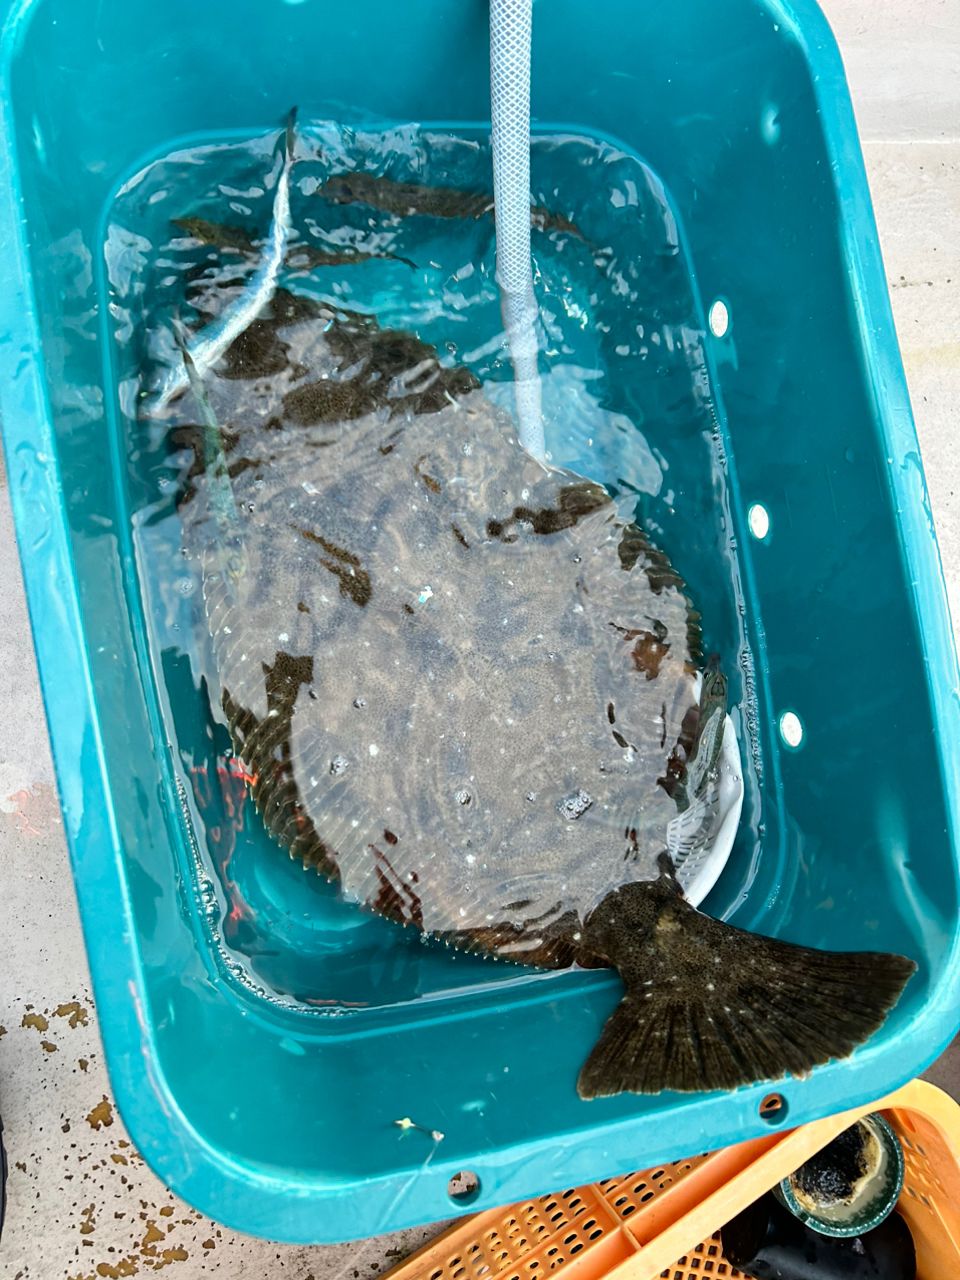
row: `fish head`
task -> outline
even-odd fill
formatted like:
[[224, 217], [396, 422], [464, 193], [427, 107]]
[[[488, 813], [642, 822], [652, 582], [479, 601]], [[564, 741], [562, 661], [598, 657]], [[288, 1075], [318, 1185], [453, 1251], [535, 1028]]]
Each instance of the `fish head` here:
[[187, 216], [180, 218], [175, 218], [171, 220], [173, 224], [186, 235], [206, 243], [209, 238], [209, 231], [213, 224], [206, 220], [196, 216]]
[[727, 701], [727, 678], [720, 669], [719, 660], [716, 655], [711, 655], [704, 670], [701, 694], [701, 705], [706, 718], [714, 708], [726, 709]]

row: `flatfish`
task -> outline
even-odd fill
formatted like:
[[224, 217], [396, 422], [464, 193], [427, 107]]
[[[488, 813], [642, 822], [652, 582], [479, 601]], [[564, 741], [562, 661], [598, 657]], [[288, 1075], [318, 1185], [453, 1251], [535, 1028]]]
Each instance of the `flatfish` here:
[[711, 840], [718, 820], [717, 781], [727, 690], [717, 664], [703, 661], [698, 616], [676, 569], [639, 527], [622, 519], [603, 487], [525, 455], [509, 418], [488, 400], [467, 369], [446, 367], [418, 337], [280, 290], [256, 323], [212, 373], [174, 408], [173, 444], [186, 449], [181, 513], [184, 549], [200, 564], [220, 702], [263, 822], [290, 855], [336, 882], [345, 899], [458, 948], [536, 967], [613, 966], [626, 991], [579, 1075], [580, 1095], [732, 1088], [846, 1055], [880, 1025], [916, 966], [899, 955], [812, 951], [738, 930], [704, 916], [685, 900], [675, 873], [675, 850]]

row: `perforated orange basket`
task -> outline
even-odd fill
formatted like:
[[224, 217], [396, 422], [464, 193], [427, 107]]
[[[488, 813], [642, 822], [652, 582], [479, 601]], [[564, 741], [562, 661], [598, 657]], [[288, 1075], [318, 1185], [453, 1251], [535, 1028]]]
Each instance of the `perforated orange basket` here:
[[719, 1228], [805, 1161], [864, 1113], [882, 1110], [902, 1139], [907, 1174], [898, 1207], [909, 1225], [917, 1247], [918, 1280], [940, 1280], [960, 1274], [960, 1106], [931, 1084], [917, 1080], [871, 1106], [856, 1109], [789, 1131], [645, 1171], [540, 1197], [477, 1214], [458, 1223], [388, 1273], [390, 1280], [537, 1280], [562, 1270], [564, 1280], [707, 1280], [735, 1280], [743, 1275], [722, 1258]]

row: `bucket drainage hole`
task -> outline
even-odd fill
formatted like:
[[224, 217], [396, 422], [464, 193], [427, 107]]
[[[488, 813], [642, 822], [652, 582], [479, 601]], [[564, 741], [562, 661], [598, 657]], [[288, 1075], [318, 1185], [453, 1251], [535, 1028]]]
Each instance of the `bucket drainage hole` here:
[[771, 1093], [764, 1098], [760, 1104], [759, 1109], [759, 1116], [770, 1125], [781, 1124], [786, 1118], [788, 1110], [787, 1103], [783, 1095], [776, 1093]]
[[797, 750], [801, 747], [804, 737], [804, 727], [798, 715], [792, 711], [785, 711], [780, 715], [779, 728], [781, 737], [785, 745], [792, 750]]
[[753, 503], [748, 509], [747, 516], [749, 529], [753, 537], [761, 541], [766, 539], [770, 530], [770, 517], [767, 508], [759, 503]]
[[711, 333], [718, 338], [722, 338], [728, 333], [730, 325], [730, 314], [728, 304], [722, 299], [718, 298], [709, 306], [708, 321]]
[[480, 1181], [478, 1176], [474, 1171], [466, 1170], [454, 1174], [450, 1179], [447, 1185], [447, 1195], [459, 1206], [469, 1204], [476, 1200], [480, 1193]]

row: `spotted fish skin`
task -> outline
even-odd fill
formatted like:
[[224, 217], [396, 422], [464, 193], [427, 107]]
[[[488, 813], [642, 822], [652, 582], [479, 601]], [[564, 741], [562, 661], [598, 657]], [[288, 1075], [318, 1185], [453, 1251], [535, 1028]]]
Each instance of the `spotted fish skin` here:
[[214, 222], [198, 216], [191, 215], [172, 219], [172, 223], [183, 235], [200, 243], [223, 250], [228, 250], [253, 256], [257, 251], [256, 242], [249, 232], [240, 227]]
[[[414, 216], [476, 220], [493, 215], [494, 203], [492, 194], [442, 186], [433, 186], [397, 181], [362, 172], [352, 172], [331, 177], [317, 190], [317, 195], [333, 204], [363, 204], [399, 218]], [[531, 220], [533, 227], [546, 232], [559, 232], [584, 239], [575, 223], [540, 206], [531, 206]]]
[[[372, 260], [387, 260], [400, 261], [411, 267], [415, 265], [410, 260], [386, 251], [349, 247], [341, 249], [330, 249], [306, 240], [293, 240], [286, 252], [285, 267], [294, 271], [356, 264]], [[260, 242], [243, 228], [211, 221], [198, 216], [186, 216], [172, 220], [173, 225], [185, 236], [200, 243], [222, 251], [253, 257], [260, 251]]]
[[915, 967], [901, 956], [822, 953], [743, 933], [704, 916], [685, 903], [666, 854], [668, 826], [702, 789], [709, 769], [694, 770], [701, 746], [712, 757], [715, 740], [700, 744], [699, 629], [683, 581], [637, 526], [623, 523], [604, 489], [570, 473], [542, 465], [517, 448], [512, 422], [488, 402], [464, 370], [446, 368], [416, 336], [381, 330], [374, 320], [279, 298], [261, 321], [285, 355], [283, 368], [250, 377], [211, 379], [209, 400], [223, 433], [245, 567], [240, 578], [226, 570], [203, 468], [195, 468], [181, 505], [185, 550], [199, 562], [223, 710], [263, 821], [289, 853], [337, 882], [346, 899], [457, 947], [539, 967], [613, 965], [624, 979], [625, 995], [580, 1074], [580, 1094], [733, 1087], [846, 1054], [881, 1023]]

